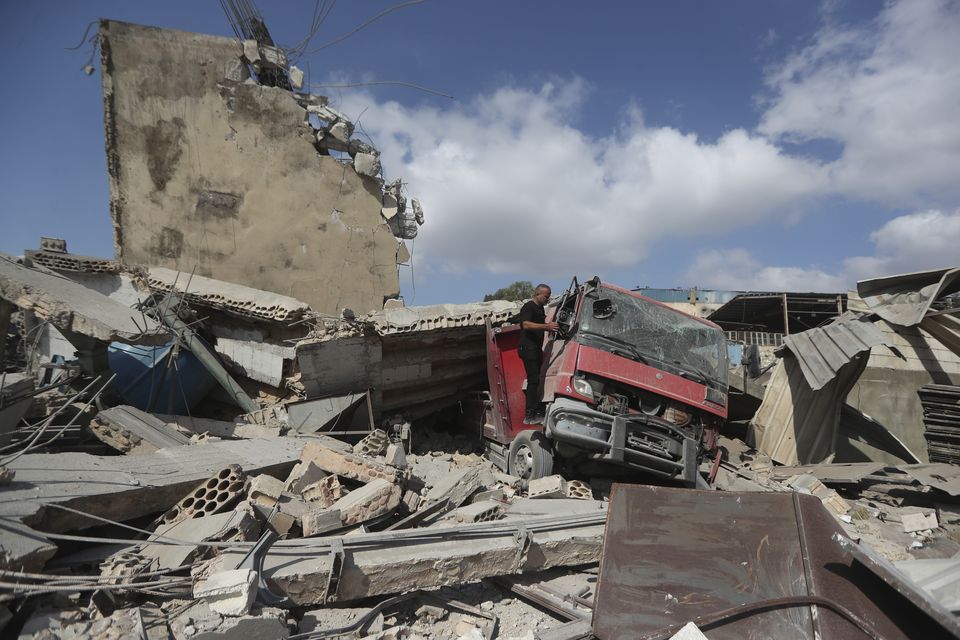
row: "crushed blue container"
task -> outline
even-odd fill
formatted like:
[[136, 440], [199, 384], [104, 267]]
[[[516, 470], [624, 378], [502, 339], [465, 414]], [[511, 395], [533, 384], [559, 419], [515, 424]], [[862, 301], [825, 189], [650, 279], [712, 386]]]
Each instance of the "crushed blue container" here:
[[174, 349], [175, 342], [171, 341], [165, 345], [159, 346], [131, 345], [115, 342], [108, 346], [108, 362], [111, 372], [115, 374], [114, 385], [126, 403], [144, 411], [185, 415], [216, 386], [217, 382], [196, 357], [186, 348]]

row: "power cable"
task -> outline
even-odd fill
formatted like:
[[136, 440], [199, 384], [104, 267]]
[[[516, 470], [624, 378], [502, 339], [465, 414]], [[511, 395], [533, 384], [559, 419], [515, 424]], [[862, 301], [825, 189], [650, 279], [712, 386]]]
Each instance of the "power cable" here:
[[389, 13], [407, 7], [423, 3], [428, 0], [409, 0], [387, 8], [376, 14], [350, 31], [314, 49], [304, 52], [307, 54], [312, 54], [339, 43], [353, 35]]

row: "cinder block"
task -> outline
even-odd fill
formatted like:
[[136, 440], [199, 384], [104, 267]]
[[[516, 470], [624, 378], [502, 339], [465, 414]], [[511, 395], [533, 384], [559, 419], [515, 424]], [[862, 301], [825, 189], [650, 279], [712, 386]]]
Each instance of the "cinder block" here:
[[398, 468], [407, 468], [407, 462], [405, 452], [401, 443], [391, 443], [386, 447], [385, 458], [385, 462], [389, 465]]
[[197, 518], [230, 510], [242, 495], [246, 479], [243, 471], [239, 465], [230, 465], [199, 485], [176, 505], [166, 512], [161, 518], [161, 523], [170, 524], [189, 518]]
[[265, 474], [261, 474], [251, 479], [248, 491], [248, 499], [252, 502], [268, 507], [272, 507], [276, 504], [284, 490], [284, 482], [276, 478]]
[[460, 523], [485, 522], [500, 519], [502, 511], [502, 504], [492, 501], [477, 502], [456, 509], [453, 514], [453, 519]]
[[578, 480], [567, 481], [567, 497], [576, 499], [593, 500], [593, 493], [591, 487], [585, 482]]
[[345, 496], [332, 505], [331, 509], [339, 511], [344, 525], [354, 525], [391, 512], [399, 505], [401, 496], [400, 487], [383, 479], [375, 479]]
[[305, 487], [301, 493], [305, 500], [313, 503], [322, 508], [328, 507], [341, 498], [343, 494], [342, 488], [337, 475], [330, 475]]
[[301, 455], [301, 461], [312, 461], [323, 470], [329, 473], [366, 483], [378, 478], [382, 478], [392, 483], [397, 483], [400, 478], [400, 472], [396, 469], [387, 465], [356, 454], [336, 451], [317, 442], [309, 442], [305, 446]]
[[344, 527], [340, 512], [334, 509], [318, 509], [305, 514], [302, 520], [302, 528], [304, 537], [310, 537], [323, 534]]
[[566, 481], [559, 475], [546, 476], [547, 477], [530, 480], [528, 487], [528, 498], [563, 498], [567, 497], [567, 488]]
[[374, 457], [383, 454], [389, 444], [389, 438], [384, 430], [376, 429], [366, 436], [353, 446], [353, 450], [356, 454]]

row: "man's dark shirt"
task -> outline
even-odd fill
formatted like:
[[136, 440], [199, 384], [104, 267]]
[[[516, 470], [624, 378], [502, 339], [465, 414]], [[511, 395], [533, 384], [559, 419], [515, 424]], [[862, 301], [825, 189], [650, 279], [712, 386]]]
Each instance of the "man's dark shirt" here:
[[[521, 358], [530, 357], [540, 357], [542, 354], [542, 348], [545, 330], [522, 329], [519, 344], [519, 353]], [[521, 324], [526, 321], [543, 324], [546, 318], [544, 307], [531, 300], [524, 304], [517, 318]]]

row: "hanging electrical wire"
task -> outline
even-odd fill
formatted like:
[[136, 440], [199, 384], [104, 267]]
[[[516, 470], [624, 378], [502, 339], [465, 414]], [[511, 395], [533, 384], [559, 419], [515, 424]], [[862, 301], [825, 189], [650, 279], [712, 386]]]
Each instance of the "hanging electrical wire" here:
[[368, 19], [350, 31], [314, 49], [304, 52], [308, 54], [315, 53], [345, 40], [376, 21], [394, 11], [426, 2], [428, 0], [408, 0], [408, 1], [397, 4], [383, 10]]
[[293, 46], [285, 48], [288, 57], [295, 56], [297, 57], [290, 62], [295, 63], [303, 56], [307, 47], [336, 4], [336, 0], [316, 0], [313, 15], [308, 33], [300, 42]]

